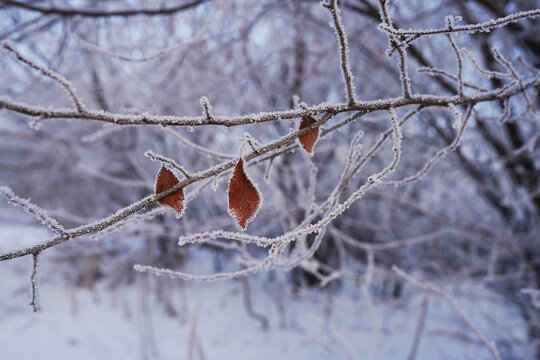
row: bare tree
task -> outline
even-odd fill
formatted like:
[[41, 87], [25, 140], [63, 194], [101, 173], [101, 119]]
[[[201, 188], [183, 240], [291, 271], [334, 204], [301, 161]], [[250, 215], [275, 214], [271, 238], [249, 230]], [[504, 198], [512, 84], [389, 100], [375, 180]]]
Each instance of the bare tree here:
[[[500, 358], [498, 346], [475, 326], [452, 297], [435, 284], [458, 278], [473, 279], [498, 291], [519, 306], [529, 325], [529, 337], [540, 360], [540, 313], [529, 295], [540, 287], [539, 238], [540, 223], [539, 118], [540, 53], [537, 41], [539, 5], [536, 1], [476, 1], [443, 3], [371, 1], [191, 1], [156, 8], [88, 1], [86, 6], [72, 7], [51, 3], [2, 0], [3, 77], [0, 100], [4, 122], [0, 176], [6, 185], [0, 192], [10, 203], [31, 213], [54, 233], [48, 242], [0, 254], [0, 261], [33, 256], [32, 285], [41, 252], [61, 244], [66, 258], [82, 259], [94, 252], [107, 254], [125, 268], [187, 280], [214, 280], [241, 277], [263, 270], [290, 269], [292, 281], [326, 284], [350, 280], [361, 281], [367, 298], [372, 278], [380, 275], [393, 297], [400, 297], [405, 281], [446, 298], [495, 358]], [[201, 244], [235, 257], [238, 270], [201, 275], [182, 272], [187, 244]], [[74, 244], [87, 238], [102, 239], [119, 235], [144, 236], [147, 248], [140, 250], [105, 247], [94, 241], [84, 249]], [[413, 278], [408, 271], [420, 271], [430, 282]], [[113, 276], [130, 278], [124, 271]]]

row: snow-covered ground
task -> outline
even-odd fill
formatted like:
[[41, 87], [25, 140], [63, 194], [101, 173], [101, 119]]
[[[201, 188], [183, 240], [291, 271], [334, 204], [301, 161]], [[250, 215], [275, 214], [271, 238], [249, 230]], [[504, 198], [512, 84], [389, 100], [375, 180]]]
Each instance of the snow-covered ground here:
[[[43, 254], [38, 275], [40, 313], [34, 313], [29, 305], [31, 258], [0, 262], [0, 360], [45, 359], [256, 359], [405, 359], [409, 356], [424, 304], [427, 308], [425, 324], [415, 359], [491, 359], [491, 355], [473, 331], [468, 328], [443, 298], [409, 286], [400, 302], [391, 302], [372, 299], [372, 311], [358, 284], [348, 283], [333, 293], [316, 288], [294, 291], [278, 279], [284, 279], [284, 273], [276, 273], [273, 281], [266, 273], [249, 277], [252, 310], [258, 315], [250, 315], [246, 309], [243, 284], [240, 280], [208, 283], [182, 283], [176, 280], [165, 280], [169, 308], [157, 300], [156, 279], [146, 274], [138, 275], [136, 283], [111, 289], [99, 282], [93, 290], [69, 287], [64, 283], [62, 271], [66, 271], [66, 265], [59, 266], [51, 261], [53, 249]], [[491, 340], [496, 340], [503, 359], [530, 359], [531, 350], [527, 343], [526, 328], [517, 310], [505, 302], [501, 296], [470, 284], [463, 283], [445, 286], [455, 297], [476, 326]], [[49, 235], [40, 228], [2, 225], [0, 229], [0, 252], [37, 241], [42, 241]], [[212, 257], [199, 250], [189, 262], [212, 263]], [[267, 318], [267, 330], [257, 316]]]

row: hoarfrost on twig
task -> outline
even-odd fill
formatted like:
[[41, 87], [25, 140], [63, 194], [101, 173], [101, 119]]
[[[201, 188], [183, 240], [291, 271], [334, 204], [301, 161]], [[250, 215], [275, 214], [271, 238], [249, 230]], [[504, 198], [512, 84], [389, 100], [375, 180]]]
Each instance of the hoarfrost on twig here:
[[63, 226], [59, 224], [57, 220], [48, 215], [48, 213], [43, 209], [27, 200], [28, 199], [23, 199], [14, 194], [10, 188], [6, 186], [2, 186], [0, 189], [0, 194], [6, 198], [10, 204], [17, 206], [21, 208], [27, 212], [33, 214], [42, 224], [46, 226], [54, 232], [58, 234], [65, 234], [66, 232]]
[[414, 35], [418, 37], [426, 35], [444, 34], [449, 33], [465, 32], [472, 33], [478, 31], [487, 32], [510, 23], [526, 19], [531, 19], [540, 15], [540, 8], [531, 10], [514, 13], [507, 16], [496, 19], [492, 19], [488, 21], [481, 23], [465, 25], [454, 26], [451, 28], [447, 27], [438, 29], [429, 29], [423, 30], [407, 29], [409, 30], [401, 29], [395, 29], [394, 27], [387, 24], [381, 24], [380, 28], [394, 35]]
[[340, 10], [337, 4], [337, 0], [329, 0], [329, 4], [323, 3], [330, 11], [332, 15], [334, 28], [338, 41], [339, 47], [341, 67], [344, 78], [347, 97], [349, 105], [355, 104], [355, 94], [354, 79], [351, 70], [349, 56], [350, 52], [347, 35], [341, 19]]
[[[435, 164], [441, 159], [445, 156], [452, 151], [455, 151], [460, 144], [462, 140], [467, 126], [471, 117], [474, 108], [470, 105], [465, 115], [465, 119], [461, 125], [456, 136], [451, 144], [443, 149], [437, 152], [435, 156], [431, 160], [427, 162], [421, 170], [416, 174], [408, 177], [401, 180], [393, 181], [389, 181], [384, 183], [385, 186], [399, 186], [407, 184], [413, 182], [417, 181], [424, 177]], [[459, 119], [461, 118], [459, 115]]]
[[24, 55], [15, 48], [12, 42], [7, 41], [2, 44], [3, 48], [9, 51], [20, 61], [30, 67], [40, 72], [41, 74], [54, 80], [63, 87], [70, 97], [74, 103], [79, 113], [86, 113], [86, 107], [83, 102], [76, 93], [71, 83], [63, 76], [44, 66], [38, 64], [33, 61]]

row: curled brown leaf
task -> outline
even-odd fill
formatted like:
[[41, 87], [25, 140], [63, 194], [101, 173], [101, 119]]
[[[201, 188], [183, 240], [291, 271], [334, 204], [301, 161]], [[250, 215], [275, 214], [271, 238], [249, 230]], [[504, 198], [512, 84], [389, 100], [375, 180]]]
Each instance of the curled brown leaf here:
[[[175, 213], [176, 217], [180, 217], [184, 210], [184, 195], [183, 188], [157, 201], [158, 203], [164, 206], [168, 207]], [[166, 190], [179, 183], [179, 179], [168, 169], [165, 167], [163, 165], [157, 176], [155, 187], [155, 193], [158, 194]]]
[[259, 191], [245, 172], [244, 164], [244, 160], [240, 158], [234, 169], [233, 174], [229, 182], [228, 195], [229, 213], [242, 229], [246, 229], [248, 223], [256, 216], [261, 204], [261, 195]]
[[[309, 154], [313, 154], [313, 148], [318, 139], [319, 135], [319, 128], [314, 128], [314, 129], [303, 135], [298, 138], [302, 146]], [[303, 116], [300, 124], [299, 131], [311, 125], [317, 121], [311, 116]]]

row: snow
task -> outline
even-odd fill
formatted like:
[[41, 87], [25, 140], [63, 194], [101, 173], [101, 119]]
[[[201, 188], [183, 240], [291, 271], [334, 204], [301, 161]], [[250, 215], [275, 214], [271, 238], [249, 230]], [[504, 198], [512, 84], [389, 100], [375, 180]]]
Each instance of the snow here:
[[[11, 252], [20, 249], [34, 246], [45, 242], [50, 239], [51, 233], [44, 227], [33, 226], [11, 225], [0, 223], [0, 253]], [[0, 262], [1, 268], [5, 268], [5, 264]], [[0, 281], [1, 281], [4, 276], [0, 276]]]
[[[0, 262], [0, 346], [2, 359], [199, 359], [198, 342], [206, 359], [311, 359], [342, 359], [346, 358], [377, 359], [406, 358], [410, 350], [424, 297], [428, 299], [427, 321], [416, 359], [489, 359], [489, 353], [443, 299], [406, 285], [402, 301], [393, 301], [370, 297], [376, 313], [370, 313], [367, 300], [362, 293], [362, 286], [346, 281], [342, 288], [331, 292], [317, 288], [299, 288], [294, 291], [284, 281], [286, 273], [276, 271], [272, 280], [266, 272], [249, 277], [253, 310], [269, 319], [269, 329], [264, 330], [260, 322], [247, 314], [244, 304], [242, 283], [238, 280], [206, 283], [165, 280], [171, 303], [179, 315], [175, 317], [167, 314], [154, 288], [157, 278], [144, 274], [137, 275], [135, 283], [110, 289], [104, 282], [98, 282], [93, 290], [69, 287], [64, 283], [61, 273], [70, 269], [53, 261], [55, 249], [42, 253], [37, 277], [40, 311], [36, 315], [28, 305], [31, 267], [31, 257]], [[452, 293], [474, 323], [492, 340], [525, 344], [513, 347], [515, 358], [528, 358], [532, 349], [526, 345], [526, 327], [516, 308], [503, 300], [501, 296], [471, 283], [457, 282], [444, 285], [445, 290]], [[48, 237], [48, 232], [42, 228], [0, 224], [0, 251]], [[189, 254], [188, 272], [211, 272], [212, 256], [206, 250], [194, 248]], [[378, 286], [376, 275], [372, 287]], [[377, 330], [373, 324], [378, 324], [382, 327]]]

